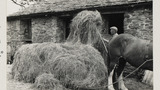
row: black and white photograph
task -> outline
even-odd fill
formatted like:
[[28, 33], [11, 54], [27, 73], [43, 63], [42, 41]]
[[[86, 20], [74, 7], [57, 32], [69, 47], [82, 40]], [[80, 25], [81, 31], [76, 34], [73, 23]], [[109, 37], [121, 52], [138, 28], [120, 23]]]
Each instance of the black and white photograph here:
[[155, 22], [159, 20], [159, 18], [155, 18], [154, 14], [158, 10], [154, 10], [155, 1], [151, 0], [6, 0], [6, 8], [3, 19], [3, 26], [0, 25], [1, 33], [2, 37], [0, 39], [0, 61], [3, 61], [4, 65], [0, 70], [4, 70], [2, 77], [5, 85], [3, 90], [156, 90], [160, 86], [155, 85], [155, 81], [159, 81], [158, 74], [156, 74], [160, 67], [155, 66], [159, 58], [155, 57], [160, 49], [157, 48], [159, 39], [154, 37], [159, 34]]

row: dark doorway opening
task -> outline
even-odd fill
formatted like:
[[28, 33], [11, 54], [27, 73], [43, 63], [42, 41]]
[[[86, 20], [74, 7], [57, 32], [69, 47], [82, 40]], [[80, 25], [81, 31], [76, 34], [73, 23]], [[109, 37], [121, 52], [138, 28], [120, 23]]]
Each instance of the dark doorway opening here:
[[[109, 27], [116, 26], [118, 29], [118, 34], [123, 33], [124, 33], [124, 27], [123, 29], [124, 23], [123, 25], [124, 18], [124, 14], [110, 14], [109, 17]], [[109, 33], [110, 35], [110, 31], [109, 29]]]
[[32, 37], [31, 24], [31, 19], [22, 19], [20, 23], [20, 30], [22, 31], [20, 31], [23, 36], [24, 36], [23, 39], [24, 43], [32, 43]]
[[63, 19], [65, 23], [66, 27], [65, 30], [65, 39], [67, 39], [70, 33], [70, 24], [73, 17], [71, 16], [67, 16], [69, 17], [64, 17]]
[[109, 34], [110, 34], [110, 27], [115, 26], [118, 28], [118, 34], [123, 33], [124, 33], [124, 27], [123, 29], [124, 25], [124, 21], [123, 23], [124, 19], [124, 14], [122, 13], [117, 13], [113, 14], [105, 14], [101, 16], [103, 16], [105, 25], [104, 26], [106, 30], [105, 32]]

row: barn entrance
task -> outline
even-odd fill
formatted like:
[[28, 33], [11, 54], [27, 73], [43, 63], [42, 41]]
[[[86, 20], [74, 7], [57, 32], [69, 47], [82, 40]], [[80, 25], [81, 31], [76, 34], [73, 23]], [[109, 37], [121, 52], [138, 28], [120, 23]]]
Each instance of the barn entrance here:
[[[105, 28], [103, 32], [103, 34], [110, 34], [110, 29], [109, 28], [113, 26], [116, 26], [118, 29], [118, 34], [123, 33], [124, 33], [124, 27], [123, 29], [124, 24], [123, 20], [124, 22], [124, 13], [115, 13], [113, 14], [102, 14], [103, 20], [104, 20], [104, 24], [103, 28]], [[67, 17], [62, 17], [63, 21], [64, 20], [66, 28], [65, 29], [65, 38], [66, 40], [70, 32], [70, 25], [71, 21], [73, 18], [73, 16], [65, 16]]]
[[66, 16], [68, 17], [63, 17], [63, 19], [65, 23], [65, 39], [67, 39], [70, 33], [70, 24], [73, 17], [71, 16]]
[[123, 13], [119, 13], [117, 14], [106, 14], [102, 15], [104, 19], [104, 27], [106, 31], [104, 32], [110, 34], [110, 27], [115, 26], [118, 28], [118, 34], [123, 33], [124, 33], [124, 27], [123, 29], [124, 24], [123, 20], [124, 22], [124, 14]]
[[20, 29], [22, 33], [22, 35], [24, 35], [23, 39], [24, 43], [32, 43], [32, 37], [31, 24], [31, 20], [29, 19], [22, 19], [20, 23]]

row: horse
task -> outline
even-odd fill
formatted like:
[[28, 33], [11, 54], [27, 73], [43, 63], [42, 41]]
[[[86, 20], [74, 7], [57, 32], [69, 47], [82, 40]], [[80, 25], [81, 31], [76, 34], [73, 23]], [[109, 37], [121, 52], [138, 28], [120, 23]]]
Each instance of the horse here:
[[[153, 71], [153, 45], [152, 41], [149, 41], [138, 38], [130, 34], [119, 34], [119, 35], [111, 39], [108, 44], [108, 50], [109, 64], [108, 68], [109, 70], [108, 85], [109, 85], [108, 89], [111, 90], [128, 90], [125, 86], [123, 80], [123, 70], [127, 62], [131, 65], [135, 67], [140, 67], [142, 69], [149, 70]], [[118, 83], [114, 83], [112, 82], [117, 82], [118, 80]], [[114, 85], [111, 85], [112, 84]]]

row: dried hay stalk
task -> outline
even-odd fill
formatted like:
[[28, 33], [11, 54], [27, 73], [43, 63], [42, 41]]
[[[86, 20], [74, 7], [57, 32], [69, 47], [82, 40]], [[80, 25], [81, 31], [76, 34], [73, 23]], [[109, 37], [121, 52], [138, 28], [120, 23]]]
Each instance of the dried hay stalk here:
[[68, 39], [67, 37], [67, 42], [70, 42], [74, 44], [74, 43], [78, 43], [89, 44], [93, 45], [95, 43], [99, 40], [100, 40], [99, 37], [99, 33], [101, 32], [102, 28], [102, 24], [103, 24], [101, 16], [99, 12], [97, 11], [90, 11], [84, 10], [86, 11], [83, 11], [79, 13], [73, 18], [71, 23], [70, 26], [70, 33]]
[[[76, 44], [76, 43], [78, 44], [79, 43], [91, 45], [98, 50], [101, 54], [104, 60], [106, 65], [108, 65], [108, 60], [107, 62], [108, 57], [108, 53], [105, 49], [105, 46], [106, 46], [107, 48], [107, 44], [109, 43], [105, 42], [105, 45], [104, 47], [104, 45], [101, 40], [102, 40], [102, 36], [101, 33], [103, 25], [103, 21], [101, 16], [99, 12], [97, 11], [89, 11], [85, 10], [83, 11], [82, 11], [75, 16], [72, 20], [71, 24], [70, 25], [70, 33], [67, 39], [67, 43]], [[107, 37], [106, 35], [105, 37]]]
[[62, 85], [72, 87], [70, 88], [77, 87], [93, 87], [102, 86], [107, 84], [107, 69], [105, 65], [102, 57], [98, 51], [91, 46], [89, 45], [75, 45], [63, 44], [47, 43], [43, 43], [41, 44], [37, 44], [25, 45], [20, 48], [19, 49], [15, 55], [15, 61], [13, 64], [12, 72], [13, 78], [17, 79], [18, 76], [18, 80], [28, 82], [35, 82], [35, 78], [40, 75], [44, 73], [51, 73], [55, 75], [54, 77], [60, 81]]
[[68, 89], [67, 89], [60, 84], [59, 80], [57, 80], [56, 77], [55, 79], [53, 74], [42, 73], [44, 74], [40, 75], [36, 78], [34, 86], [39, 90], [70, 90]]
[[[21, 81], [30, 82], [35, 82], [35, 78], [37, 80], [36, 82], [38, 86], [40, 85], [38, 84], [41, 80], [41, 78], [37, 78], [38, 76], [43, 74], [44, 73], [49, 73], [53, 74], [56, 79], [60, 81], [60, 83], [66, 87], [73, 88], [74, 90], [77, 88], [97, 87], [106, 85], [107, 83], [107, 69], [104, 63], [104, 59], [106, 59], [107, 54], [108, 53], [104, 52], [104, 47], [100, 39], [99, 33], [101, 29], [102, 23], [102, 19], [100, 13], [97, 11], [82, 11], [72, 20], [71, 27], [71, 32], [68, 38], [67, 37], [67, 42], [64, 44], [47, 43], [37, 44], [24, 45], [18, 49], [15, 55], [13, 65], [12, 72], [13, 78]], [[98, 49], [101, 53], [100, 53], [95, 49], [91, 46], [93, 46]], [[46, 80], [50, 79], [44, 76], [44, 79]], [[43, 85], [39, 87], [44, 88], [43, 87]], [[88, 44], [89, 45], [84, 45], [84, 44]]]

